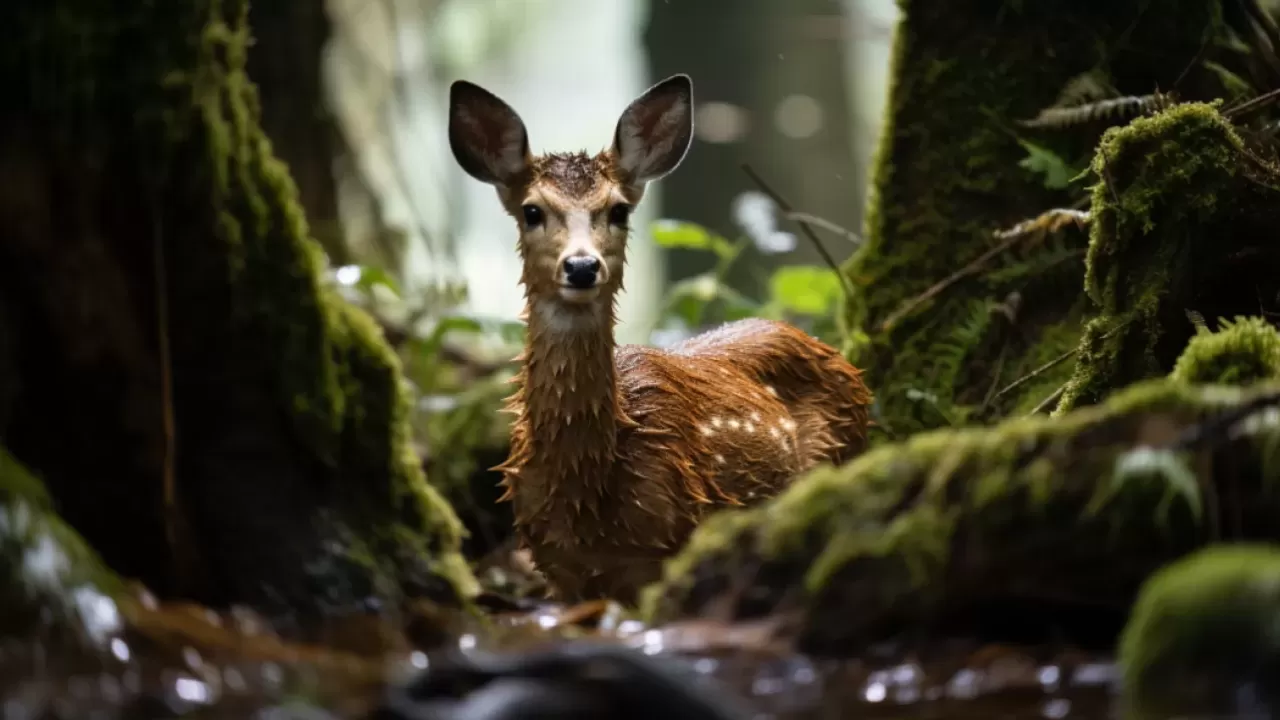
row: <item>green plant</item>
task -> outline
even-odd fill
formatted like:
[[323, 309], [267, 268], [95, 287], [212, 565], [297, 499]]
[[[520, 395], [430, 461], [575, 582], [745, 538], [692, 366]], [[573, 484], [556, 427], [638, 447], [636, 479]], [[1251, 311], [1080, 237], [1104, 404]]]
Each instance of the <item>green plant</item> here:
[[507, 419], [499, 412], [514, 370], [511, 361], [524, 341], [524, 325], [520, 322], [473, 317], [459, 312], [468, 295], [465, 287], [457, 285], [436, 287], [407, 299], [395, 279], [376, 267], [352, 265], [337, 268], [330, 276], [349, 301], [366, 309], [381, 323], [399, 357], [414, 396], [413, 429], [415, 445], [427, 464], [430, 477], [464, 517], [488, 511], [472, 496], [470, 481], [479, 468], [478, 456], [483, 450], [501, 448], [507, 441]]
[[744, 237], [731, 241], [699, 224], [672, 220], [660, 220], [651, 229], [653, 239], [660, 247], [686, 249], [710, 253], [717, 261], [711, 270], [673, 284], [667, 293], [658, 320], [660, 325], [678, 324], [689, 330], [749, 317], [759, 317], [796, 322], [823, 339], [833, 338], [836, 333], [834, 318], [837, 305], [842, 298], [840, 279], [834, 270], [817, 266], [792, 265], [776, 268], [769, 277], [767, 296], [758, 301], [726, 283], [729, 270], [751, 243], [750, 238]]

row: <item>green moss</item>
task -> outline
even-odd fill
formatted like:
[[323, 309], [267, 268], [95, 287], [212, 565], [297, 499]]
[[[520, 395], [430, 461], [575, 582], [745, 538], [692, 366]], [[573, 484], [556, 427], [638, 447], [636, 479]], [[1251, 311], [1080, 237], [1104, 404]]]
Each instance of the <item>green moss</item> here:
[[103, 566], [99, 558], [80, 537], [57, 517], [44, 486], [0, 447], [0, 577], [0, 635], [8, 638], [40, 636], [42, 642], [61, 651], [69, 646], [87, 648], [100, 641], [102, 633], [114, 631], [119, 626], [109, 617], [95, 612], [95, 604], [102, 600], [109, 604], [122, 593], [122, 583]]
[[1144, 585], [1120, 644], [1120, 661], [1124, 679], [1122, 696], [1125, 717], [1135, 720], [1153, 720], [1173, 717], [1262, 716], [1280, 706], [1280, 547], [1244, 545], [1210, 547], [1160, 570]]
[[[1085, 234], [1073, 229], [1048, 240], [1027, 239], [887, 327], [883, 324], [909, 301], [988, 251], [998, 242], [992, 234], [1049, 208], [1069, 206], [1080, 188], [1047, 189], [1044, 177], [1019, 165], [1028, 153], [1021, 140], [1049, 149], [1068, 164], [1085, 165], [1097, 133], [1021, 131], [1014, 124], [1051, 104], [1068, 81], [1092, 69], [1124, 92], [1139, 94], [1170, 84], [1169, 67], [1184, 67], [1206, 38], [1221, 28], [1220, 3], [1210, 0], [1180, 0], [1151, 13], [1143, 0], [1102, 3], [967, 0], [945, 3], [899, 0], [904, 18], [896, 34], [888, 109], [867, 210], [866, 241], [844, 268], [856, 290], [843, 315], [849, 359], [866, 369], [868, 384], [875, 389], [886, 424], [896, 436], [965, 420], [974, 409], [983, 407], [991, 392], [1023, 376], [1077, 343], [1085, 309], [1080, 297]], [[1034, 406], [1070, 377], [1072, 364], [1064, 362], [998, 399], [983, 414], [996, 417]], [[995, 310], [1017, 304], [1013, 325]], [[919, 403], [921, 393], [938, 398], [934, 403]]]
[[1277, 468], [1280, 428], [1266, 422], [1227, 447], [1194, 446], [1178, 451], [1160, 449], [1207, 416], [1239, 406], [1255, 394], [1226, 387], [1191, 387], [1164, 379], [1132, 387], [1105, 404], [1055, 419], [1039, 416], [1009, 420], [991, 429], [932, 430], [898, 444], [880, 446], [842, 467], [819, 468], [799, 479], [779, 498], [757, 509], [714, 516], [697, 530], [688, 548], [669, 563], [662, 584], [646, 593], [646, 615], [657, 621], [698, 613], [713, 603], [727, 603], [740, 617], [769, 612], [788, 599], [804, 607], [804, 641], [816, 652], [838, 652], [935, 619], [997, 602], [1071, 599], [1082, 607], [1126, 608], [1146, 573], [1209, 539], [1223, 511], [1202, 497], [1202, 488], [1230, 480], [1236, 492], [1256, 509], [1234, 530], [1246, 536], [1280, 536], [1270, 518], [1280, 507]]
[[1218, 332], [1198, 332], [1190, 341], [1176, 363], [1170, 376], [1177, 381], [1193, 384], [1206, 383], [1245, 385], [1266, 380], [1280, 379], [1280, 332], [1265, 319], [1258, 317], [1238, 317], [1234, 323], [1223, 318]]
[[[411, 449], [408, 422], [410, 401], [399, 363], [371, 319], [320, 281], [323, 254], [312, 240], [287, 168], [275, 158], [259, 125], [258, 92], [244, 71], [249, 35], [246, 0], [145, 3], [121, 13], [87, 0], [50, 4], [25, 0], [0, 10], [3, 77], [20, 110], [0, 120], [0, 136], [52, 151], [24, 166], [0, 163], [0, 182], [42, 188], [55, 176], [65, 197], [22, 196], [29, 217], [55, 216], [59, 207], [76, 206], [76, 221], [53, 226], [31, 222], [43, 236], [0, 235], [5, 290], [30, 281], [41, 293], [0, 297], [27, 327], [48, 327], [39, 343], [21, 339], [23, 387], [32, 388], [13, 401], [10, 449], [46, 479], [64, 514], [114, 566], [160, 589], [210, 600], [309, 607], [332, 591], [344, 602], [429, 588], [446, 596], [474, 591], [474, 581], [458, 553], [461, 529], [455, 513], [427, 481]], [[158, 383], [161, 343], [168, 345], [176, 426], [176, 493], [187, 531], [183, 549], [168, 547], [161, 508], [163, 427]], [[176, 550], [196, 567], [194, 584], [174, 578], [172, 554]], [[169, 319], [155, 338], [161, 286]], [[112, 318], [112, 322], [85, 322], [84, 306]], [[44, 288], [76, 288], [74, 298]], [[89, 386], [102, 397], [78, 397]]]
[[1212, 104], [1188, 103], [1107, 131], [1094, 159], [1093, 219], [1085, 280], [1086, 291], [1099, 308], [1097, 316], [1088, 324], [1074, 372], [1057, 412], [1101, 400], [1112, 388], [1169, 372], [1194, 330], [1185, 313], [1191, 308], [1207, 316], [1227, 315], [1257, 305], [1258, 292], [1274, 283], [1271, 260], [1249, 254], [1269, 243], [1273, 210], [1280, 196], [1277, 178], [1269, 167], [1252, 158], [1235, 131]]

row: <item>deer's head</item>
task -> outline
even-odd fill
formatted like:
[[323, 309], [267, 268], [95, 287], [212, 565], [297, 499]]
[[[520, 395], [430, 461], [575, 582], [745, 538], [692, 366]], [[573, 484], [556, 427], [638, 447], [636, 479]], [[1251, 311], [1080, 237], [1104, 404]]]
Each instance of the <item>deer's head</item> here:
[[680, 73], [658, 83], [634, 100], [618, 119], [611, 147], [591, 157], [585, 153], [531, 154], [524, 122], [506, 102], [475, 84], [459, 80], [450, 87], [449, 141], [456, 160], [471, 177], [495, 186], [504, 208], [518, 223], [524, 285], [531, 300], [568, 312], [609, 305], [621, 285], [630, 213], [643, 196], [646, 184], [675, 170], [685, 155], [692, 139], [692, 85], [689, 77]]

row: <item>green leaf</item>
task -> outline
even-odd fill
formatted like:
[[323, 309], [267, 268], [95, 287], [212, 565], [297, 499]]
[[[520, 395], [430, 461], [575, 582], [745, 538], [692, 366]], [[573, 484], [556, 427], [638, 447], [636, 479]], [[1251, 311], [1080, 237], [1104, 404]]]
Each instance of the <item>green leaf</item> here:
[[665, 248], [677, 248], [709, 251], [722, 258], [730, 256], [736, 252], [733, 246], [729, 241], [698, 224], [673, 220], [658, 220], [651, 225], [651, 236], [658, 245]]
[[841, 295], [841, 287], [839, 279], [835, 272], [830, 269], [816, 266], [785, 266], [777, 269], [770, 279], [771, 303], [776, 303], [788, 311], [804, 315], [821, 316], [834, 312], [835, 305]]
[[515, 321], [501, 321], [496, 323], [496, 331], [498, 335], [504, 343], [515, 344], [523, 344], [526, 332], [526, 326], [523, 322]]
[[1052, 151], [1041, 146], [1019, 139], [1018, 141], [1027, 152], [1028, 156], [1019, 162], [1019, 166], [1034, 173], [1043, 175], [1043, 185], [1048, 189], [1061, 189], [1066, 188], [1077, 174], [1062, 158]]
[[1205, 61], [1202, 66], [1216, 75], [1228, 100], [1234, 100], [1256, 94], [1251, 84], [1238, 75], [1217, 62]]
[[386, 288], [397, 298], [401, 298], [401, 290], [396, 281], [382, 269], [374, 266], [361, 266], [359, 278], [354, 285], [366, 294], [372, 292], [375, 286], [380, 285]]
[[452, 332], [477, 333], [482, 332], [484, 328], [480, 322], [472, 318], [463, 316], [446, 316], [441, 318], [428, 334], [415, 344], [417, 352], [428, 358], [433, 358], [437, 355], [446, 335]]
[[664, 315], [679, 317], [687, 327], [695, 328], [703, 324], [708, 307], [718, 303], [725, 320], [739, 319], [756, 315], [760, 308], [753, 300], [721, 282], [714, 273], [709, 272], [675, 283], [668, 291]]

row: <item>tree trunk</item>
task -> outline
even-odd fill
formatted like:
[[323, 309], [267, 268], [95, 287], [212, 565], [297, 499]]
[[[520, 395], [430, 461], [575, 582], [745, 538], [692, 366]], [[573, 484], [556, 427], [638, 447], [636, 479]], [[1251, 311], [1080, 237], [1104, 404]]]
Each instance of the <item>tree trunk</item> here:
[[370, 318], [346, 305], [319, 279], [320, 249], [310, 238], [296, 188], [259, 128], [257, 91], [244, 72], [249, 35], [246, 0], [145, 3], [123, 12], [89, 1], [16, 0], [3, 6], [0, 67], [9, 104], [0, 118], [0, 329], [0, 368], [14, 368], [0, 378], [0, 444], [45, 481], [60, 511], [117, 572], [141, 580], [162, 595], [181, 595], [212, 604], [245, 603], [269, 610], [304, 610], [433, 590], [443, 597], [467, 591], [473, 581], [458, 553], [458, 520], [426, 481], [408, 445], [407, 396], [397, 361]]
[[338, 212], [335, 161], [342, 140], [327, 105], [322, 77], [322, 60], [331, 32], [331, 23], [323, 2], [258, 2], [250, 5], [249, 21], [255, 40], [249, 49], [247, 71], [260, 89], [262, 126], [277, 156], [286, 163], [298, 190], [298, 197], [313, 233], [336, 266], [351, 262]]

